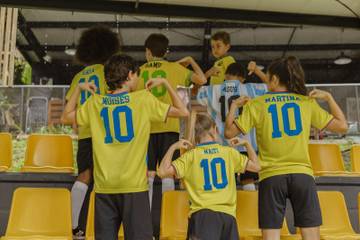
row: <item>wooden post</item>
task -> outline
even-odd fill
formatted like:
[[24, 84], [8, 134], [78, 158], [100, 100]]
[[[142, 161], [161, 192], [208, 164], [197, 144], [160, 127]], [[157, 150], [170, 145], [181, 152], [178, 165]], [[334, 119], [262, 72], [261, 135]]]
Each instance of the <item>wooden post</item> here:
[[4, 86], [12, 86], [14, 81], [14, 65], [15, 61], [16, 41], [17, 24], [18, 12], [18, 8], [9, 8], [1, 7], [0, 10], [0, 83]]

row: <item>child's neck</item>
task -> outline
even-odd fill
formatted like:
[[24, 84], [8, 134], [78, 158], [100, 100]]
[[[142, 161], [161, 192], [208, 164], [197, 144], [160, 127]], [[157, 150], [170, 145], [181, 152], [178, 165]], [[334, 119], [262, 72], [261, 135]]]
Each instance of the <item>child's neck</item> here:
[[274, 92], [288, 92], [288, 89], [286, 87], [282, 86], [280, 86], [276, 87], [273, 91]]
[[150, 59], [149, 57], [149, 62], [152, 61], [160, 61], [164, 59], [161, 57], [151, 57]]
[[211, 142], [216, 142], [216, 140], [214, 139], [215, 138], [209, 135], [205, 135], [207, 136], [202, 137], [199, 142], [199, 144], [201, 144]]
[[127, 85], [123, 85], [122, 87], [117, 89], [112, 92], [112, 94], [116, 94], [120, 93], [129, 92], [130, 90], [130, 89]]

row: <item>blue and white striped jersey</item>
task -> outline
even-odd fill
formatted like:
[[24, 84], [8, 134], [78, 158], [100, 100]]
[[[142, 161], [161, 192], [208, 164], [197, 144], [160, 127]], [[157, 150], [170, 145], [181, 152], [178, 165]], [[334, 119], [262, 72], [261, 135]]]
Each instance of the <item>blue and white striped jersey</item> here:
[[[198, 93], [197, 97], [197, 101], [202, 105], [207, 107], [207, 110], [210, 115], [215, 121], [219, 131], [221, 139], [220, 139], [223, 145], [229, 145], [225, 138], [224, 135], [225, 120], [231, 104], [231, 102], [241, 96], [248, 96], [252, 98], [263, 95], [267, 92], [267, 88], [265, 84], [257, 84], [251, 83], [243, 84], [237, 80], [226, 80], [223, 84], [219, 85], [215, 85], [205, 86], [201, 87]], [[245, 136], [241, 135], [239, 137], [248, 139], [247, 140], [251, 143], [255, 150], [257, 150], [255, 128], [249, 134]], [[240, 152], [245, 152], [245, 147], [237, 147]]]

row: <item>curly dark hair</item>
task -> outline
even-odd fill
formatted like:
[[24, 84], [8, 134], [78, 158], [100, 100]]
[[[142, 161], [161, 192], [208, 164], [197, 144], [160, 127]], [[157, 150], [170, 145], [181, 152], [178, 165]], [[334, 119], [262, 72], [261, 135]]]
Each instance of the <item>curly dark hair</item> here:
[[138, 67], [135, 61], [132, 57], [129, 56], [124, 54], [116, 54], [112, 56], [111, 56], [107, 62], [105, 63], [104, 70], [106, 82], [109, 88], [109, 90], [113, 91], [121, 87], [126, 80], [127, 82], [129, 72], [132, 71], [132, 72], [136, 72], [138, 71]]
[[120, 49], [120, 45], [119, 40], [116, 33], [112, 32], [110, 28], [103, 26], [96, 26], [91, 28], [84, 31], [81, 36], [77, 47], [76, 56], [77, 60], [81, 63], [86, 65], [95, 64], [102, 64], [106, 62], [113, 54], [117, 53]]
[[234, 76], [238, 76], [244, 78], [245, 78], [245, 70], [244, 68], [240, 63], [236, 62], [231, 64], [227, 67], [225, 74], [233, 75]]
[[230, 34], [224, 31], [219, 31], [212, 35], [211, 40], [217, 41], [219, 40], [223, 42], [223, 43], [227, 45], [228, 43], [229, 45], [231, 41]]

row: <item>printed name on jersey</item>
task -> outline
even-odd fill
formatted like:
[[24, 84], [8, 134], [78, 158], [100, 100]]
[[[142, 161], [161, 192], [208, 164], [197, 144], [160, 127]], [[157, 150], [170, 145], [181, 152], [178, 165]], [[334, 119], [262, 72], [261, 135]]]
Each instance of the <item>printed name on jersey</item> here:
[[85, 69], [82, 73], [82, 75], [87, 75], [91, 74], [95, 72], [95, 69], [93, 68], [88, 68], [90, 69]]
[[225, 85], [222, 89], [223, 92], [230, 93], [236, 93], [238, 90], [239, 89], [235, 86], [227, 86]]
[[274, 102], [279, 102], [296, 101], [300, 101], [301, 99], [299, 97], [286, 95], [279, 95], [281, 96], [276, 96], [270, 97], [265, 99], [265, 103]]
[[122, 95], [120, 96], [107, 96], [103, 98], [103, 105], [111, 105], [126, 104], [130, 102], [129, 96], [127, 95]]
[[159, 68], [163, 65], [162, 64], [161, 62], [148, 62], [147, 64], [146, 62], [145, 68]]
[[214, 154], [219, 153], [219, 152], [218, 148], [213, 148], [211, 149], [204, 149], [204, 154]]

